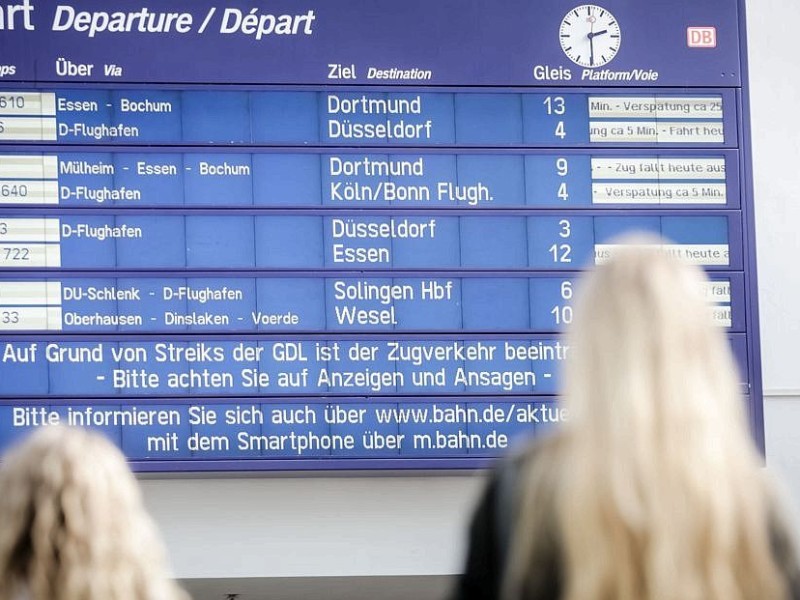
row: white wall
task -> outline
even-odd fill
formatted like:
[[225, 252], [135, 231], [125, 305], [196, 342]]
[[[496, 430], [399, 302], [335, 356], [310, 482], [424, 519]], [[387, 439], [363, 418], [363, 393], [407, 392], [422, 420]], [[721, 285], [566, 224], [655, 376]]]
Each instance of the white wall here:
[[764, 386], [767, 393], [800, 395], [797, 343], [800, 336], [800, 321], [798, 314], [800, 295], [800, 270], [796, 266], [800, 255], [800, 237], [798, 233], [800, 214], [800, 118], [797, 111], [800, 100], [800, 57], [792, 50], [797, 41], [796, 23], [800, 20], [800, 4], [792, 0], [753, 0], [748, 3], [749, 21], [753, 156], [761, 321]]
[[[378, 575], [431, 575], [457, 572], [462, 550], [463, 527], [480, 482], [480, 477], [456, 476], [358, 477], [151, 480], [143, 481], [147, 501], [164, 531], [178, 576], [186, 578], [341, 576]], [[794, 497], [800, 499], [800, 270], [800, 128], [800, 82], [800, 60], [794, 47], [798, 38], [795, 25], [800, 22], [800, 4], [795, 0], [752, 0], [748, 6], [757, 239], [768, 465], [784, 472]]]
[[142, 482], [149, 506], [157, 517], [171, 551], [175, 572], [181, 578], [415, 575], [437, 575], [457, 572], [460, 562], [459, 550], [465, 516], [469, 512], [481, 478], [468, 476], [436, 477], [403, 476], [393, 477], [342, 477], [317, 477], [230, 479], [147, 480]]
[[793, 0], [749, 0], [748, 7], [751, 112], [758, 263], [761, 342], [765, 399], [765, 426], [768, 465], [782, 475], [793, 498], [796, 512], [800, 513], [800, 386], [800, 270], [797, 266], [800, 255], [800, 137], [800, 121], [796, 112], [800, 103], [800, 59], [792, 50], [797, 40], [796, 23], [800, 22], [800, 4]]

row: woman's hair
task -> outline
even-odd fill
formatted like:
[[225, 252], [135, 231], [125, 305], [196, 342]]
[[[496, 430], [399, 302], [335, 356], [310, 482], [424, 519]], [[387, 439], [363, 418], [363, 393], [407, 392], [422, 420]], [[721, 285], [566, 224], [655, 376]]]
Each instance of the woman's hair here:
[[6, 455], [0, 469], [0, 600], [23, 598], [30, 600], [173, 600], [185, 597], [182, 591], [173, 583], [165, 566], [165, 553], [155, 528], [144, 508], [138, 486], [119, 450], [102, 435], [74, 428], [51, 426], [38, 430]]
[[[564, 378], [564, 400], [569, 416], [556, 443], [544, 444], [545, 475], [531, 467], [526, 475], [517, 536], [505, 582], [506, 597], [518, 597], [531, 584], [531, 561], [536, 562], [536, 530], [547, 520], [555, 520], [560, 542], [563, 598], [570, 600], [769, 600], [785, 597], [784, 583], [776, 565], [770, 537], [770, 514], [775, 508], [761, 469], [761, 460], [750, 439], [739, 379], [723, 329], [711, 323], [710, 306], [703, 296], [709, 285], [701, 270], [666, 254], [659, 239], [626, 239], [610, 259], [587, 276], [576, 305]], [[554, 492], [543, 502], [536, 488], [549, 481]]]

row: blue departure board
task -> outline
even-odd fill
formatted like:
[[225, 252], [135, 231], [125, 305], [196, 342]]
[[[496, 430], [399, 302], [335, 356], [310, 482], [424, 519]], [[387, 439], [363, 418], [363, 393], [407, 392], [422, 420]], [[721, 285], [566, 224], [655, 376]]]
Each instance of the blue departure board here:
[[620, 233], [645, 230], [664, 237], [663, 250], [705, 268], [709, 317], [726, 332], [738, 360], [754, 438], [764, 449], [743, 2], [677, 0], [583, 4], [565, 1], [285, 0], [118, 0], [15, 1], [0, 3], [0, 450], [31, 428], [60, 422], [103, 430], [141, 471], [210, 471], [356, 469], [452, 469], [482, 467], [514, 444], [554, 429], [568, 417], [556, 401], [561, 367], [570, 350], [560, 335], [572, 319], [572, 300], [581, 271], [612, 256]]

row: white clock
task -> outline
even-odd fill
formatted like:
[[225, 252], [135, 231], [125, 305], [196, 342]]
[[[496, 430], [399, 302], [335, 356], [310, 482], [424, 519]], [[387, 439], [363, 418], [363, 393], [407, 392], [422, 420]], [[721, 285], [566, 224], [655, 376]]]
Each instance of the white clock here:
[[621, 34], [619, 25], [615, 17], [608, 11], [597, 5], [581, 5], [571, 10], [562, 20], [559, 32], [561, 46], [568, 58], [578, 65], [591, 68], [604, 66], [613, 59], [619, 50], [621, 41]]

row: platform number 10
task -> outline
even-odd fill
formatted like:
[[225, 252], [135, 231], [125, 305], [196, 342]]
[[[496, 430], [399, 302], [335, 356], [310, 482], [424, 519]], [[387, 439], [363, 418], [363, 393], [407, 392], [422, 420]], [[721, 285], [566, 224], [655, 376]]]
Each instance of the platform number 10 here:
[[[547, 96], [543, 102], [548, 115], [564, 115], [566, 111], [565, 100], [562, 96]], [[566, 136], [565, 126], [563, 120], [559, 120], [556, 125], [554, 132], [555, 136], [563, 140]]]
[[[551, 309], [550, 314], [553, 315], [556, 325], [567, 324], [571, 323], [572, 319], [572, 307], [568, 305], [562, 305], [560, 304], [555, 306]], [[560, 294], [561, 298], [565, 303], [570, 301], [573, 295], [572, 282], [570, 281], [562, 281], [560, 287]]]

